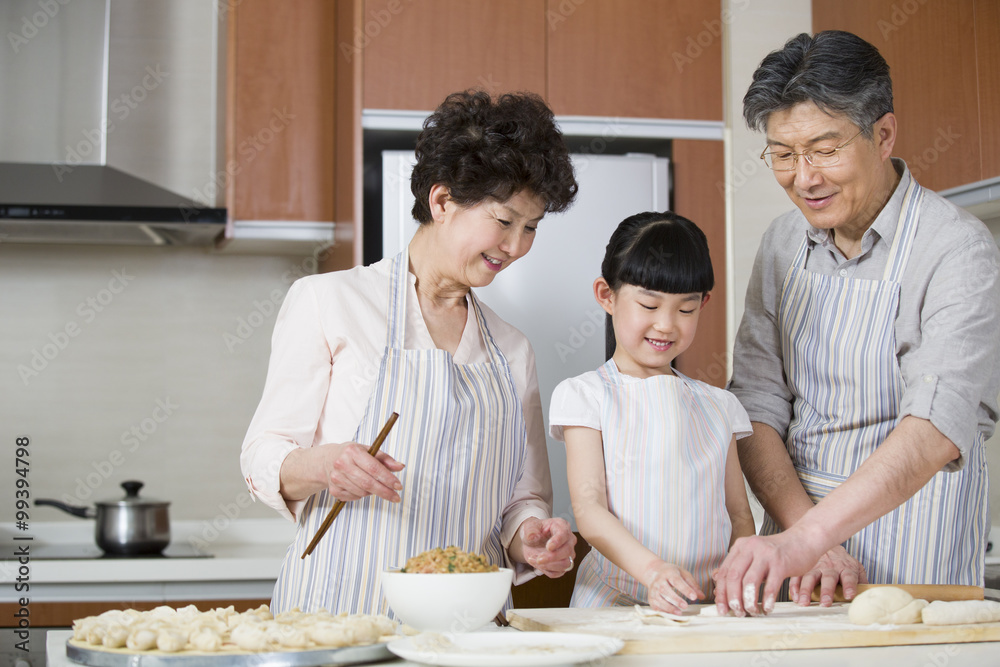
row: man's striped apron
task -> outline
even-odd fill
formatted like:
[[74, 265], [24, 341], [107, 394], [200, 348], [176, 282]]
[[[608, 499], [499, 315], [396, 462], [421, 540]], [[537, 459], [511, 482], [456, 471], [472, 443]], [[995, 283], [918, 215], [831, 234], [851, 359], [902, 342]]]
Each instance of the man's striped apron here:
[[[816, 274], [804, 269], [809, 243], [802, 245], [785, 279], [778, 312], [787, 382], [793, 394], [793, 413], [786, 444], [802, 485], [816, 503], [858, 469], [896, 426], [905, 383], [899, 367], [894, 331], [902, 279], [917, 227], [923, 189], [912, 180], [906, 193], [882, 280], [859, 280]], [[843, 544], [849, 553], [865, 567], [870, 583], [941, 584], [983, 584], [985, 535], [988, 530], [986, 465], [981, 434], [979, 441], [970, 444], [964, 468], [957, 472], [938, 472], [918, 493], [899, 507], [873, 522]], [[767, 516], [762, 534], [778, 532], [774, 522]]]
[[335, 500], [326, 490], [311, 497], [302, 510], [295, 539], [288, 551], [275, 586], [271, 607], [274, 614], [297, 607], [307, 612], [324, 608], [336, 613], [388, 613], [378, 580], [383, 569], [402, 566], [411, 557], [429, 549], [451, 545], [485, 555], [491, 563], [506, 567], [509, 561], [500, 540], [502, 513], [512, 495], [524, 461], [526, 434], [521, 404], [506, 360], [492, 337], [476, 298], [470, 291], [469, 301], [491, 360], [485, 363], [456, 365], [448, 351], [404, 349], [408, 259], [405, 251], [393, 259], [387, 339], [378, 378], [354, 441], [370, 444], [394, 410], [400, 417], [381, 449], [407, 465], [398, 475], [403, 487], [399, 504], [371, 496], [348, 503], [309, 557], [299, 559]]

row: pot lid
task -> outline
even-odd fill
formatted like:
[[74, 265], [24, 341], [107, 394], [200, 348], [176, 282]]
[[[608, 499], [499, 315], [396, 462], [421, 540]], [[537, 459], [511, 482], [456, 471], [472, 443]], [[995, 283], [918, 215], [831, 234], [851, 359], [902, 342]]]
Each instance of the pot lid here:
[[146, 497], [140, 498], [139, 491], [145, 484], [139, 481], [131, 480], [126, 481], [121, 484], [126, 493], [124, 498], [113, 499], [97, 502], [97, 506], [165, 506], [169, 505], [169, 501], [164, 501]]

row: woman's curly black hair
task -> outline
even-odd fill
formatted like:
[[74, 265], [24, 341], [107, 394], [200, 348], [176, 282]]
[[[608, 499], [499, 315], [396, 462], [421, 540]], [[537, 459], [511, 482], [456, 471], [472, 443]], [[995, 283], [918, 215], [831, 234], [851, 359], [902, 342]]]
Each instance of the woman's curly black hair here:
[[462, 206], [473, 206], [490, 198], [503, 202], [525, 189], [545, 200], [545, 212], [559, 212], [568, 208], [578, 191], [568, 150], [554, 121], [553, 113], [538, 95], [531, 93], [507, 93], [494, 99], [485, 91], [471, 90], [450, 94], [424, 124], [416, 145], [417, 162], [411, 174], [411, 188], [416, 200], [412, 210], [413, 217], [422, 224], [432, 220], [428, 199], [432, 185], [441, 184], [448, 188], [452, 200]]

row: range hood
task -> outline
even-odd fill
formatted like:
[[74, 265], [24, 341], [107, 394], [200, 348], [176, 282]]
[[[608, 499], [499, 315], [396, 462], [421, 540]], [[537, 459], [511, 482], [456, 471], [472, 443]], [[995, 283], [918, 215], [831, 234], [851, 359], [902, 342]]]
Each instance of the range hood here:
[[0, 78], [6, 85], [0, 100], [0, 116], [8, 130], [0, 135], [0, 243], [83, 243], [143, 245], [211, 245], [225, 228], [224, 187], [224, 34], [225, 4], [200, 0], [160, 0], [151, 3], [128, 0], [76, 0], [71, 3], [49, 3], [48, 9], [36, 0], [5, 0], [0, 7], [0, 27], [14, 53], [0, 60]]

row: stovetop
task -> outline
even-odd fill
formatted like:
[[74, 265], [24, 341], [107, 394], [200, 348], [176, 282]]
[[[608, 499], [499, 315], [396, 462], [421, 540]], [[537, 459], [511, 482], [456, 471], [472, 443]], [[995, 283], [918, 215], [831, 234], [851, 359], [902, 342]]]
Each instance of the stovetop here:
[[213, 554], [202, 551], [187, 543], [169, 544], [161, 554], [129, 555], [106, 554], [95, 544], [33, 544], [30, 548], [30, 558], [34, 560], [84, 560], [101, 559], [99, 560], [186, 558], [212, 558]]

